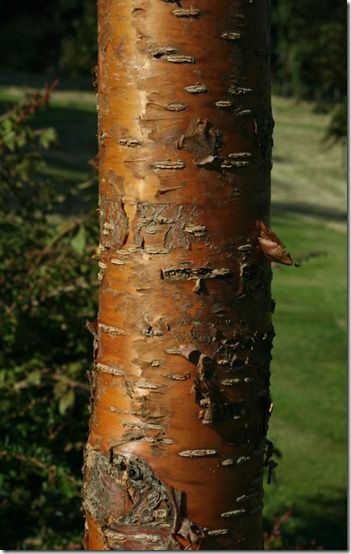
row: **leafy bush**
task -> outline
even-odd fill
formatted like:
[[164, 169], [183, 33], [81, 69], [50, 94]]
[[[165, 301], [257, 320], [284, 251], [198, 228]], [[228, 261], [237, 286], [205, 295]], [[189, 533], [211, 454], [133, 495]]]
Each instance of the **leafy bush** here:
[[62, 213], [62, 195], [44, 177], [44, 153], [55, 140], [55, 132], [52, 128], [35, 129], [29, 124], [31, 116], [47, 104], [51, 92], [49, 87], [43, 94], [36, 93], [28, 95], [19, 104], [0, 116], [0, 271], [2, 298], [0, 316], [1, 349], [0, 358], [0, 387], [2, 400], [0, 404], [0, 512], [2, 548], [11, 549], [81, 548], [82, 521], [80, 510], [82, 451], [87, 429], [89, 390], [86, 373], [91, 364], [91, 341], [84, 327], [85, 320], [93, 316], [96, 304], [96, 286], [95, 269], [91, 259], [94, 255], [97, 231], [94, 212], [83, 217], [67, 220], [58, 215], [58, 205]]

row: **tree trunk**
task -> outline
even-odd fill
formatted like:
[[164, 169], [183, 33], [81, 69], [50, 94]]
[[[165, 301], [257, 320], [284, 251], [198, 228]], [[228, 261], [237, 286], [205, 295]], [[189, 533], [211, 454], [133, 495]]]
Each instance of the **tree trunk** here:
[[271, 404], [269, 393], [269, 365], [273, 334], [271, 321], [270, 264], [261, 251], [258, 239], [257, 220], [269, 221], [272, 130], [269, 75], [269, 0], [202, 0], [195, 7], [186, 0], [98, 0], [99, 38], [98, 88], [99, 109], [99, 150], [101, 243], [98, 249], [101, 285], [98, 321], [93, 325], [95, 364], [92, 374], [92, 413], [85, 457], [84, 508], [86, 515], [85, 548], [92, 550], [262, 549], [262, 467], [267, 459], [266, 434]]

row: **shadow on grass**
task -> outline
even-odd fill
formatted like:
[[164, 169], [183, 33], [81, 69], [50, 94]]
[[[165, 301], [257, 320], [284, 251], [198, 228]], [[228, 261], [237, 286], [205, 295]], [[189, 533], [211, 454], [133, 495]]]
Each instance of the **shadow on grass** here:
[[296, 203], [272, 202], [272, 215], [289, 214], [300, 215], [319, 218], [335, 222], [346, 222], [347, 220], [346, 205], [345, 208], [345, 212], [336, 209], [319, 206], [317, 202], [316, 205], [300, 203]]
[[270, 534], [276, 520], [290, 509], [292, 513], [288, 520], [281, 528], [282, 550], [316, 550], [320, 549], [325, 550], [347, 550], [348, 531], [347, 530], [347, 495], [345, 491], [339, 490], [335, 497], [335, 490], [332, 498], [328, 499], [325, 495], [321, 495], [308, 499], [304, 499], [303, 504], [295, 506], [285, 506], [276, 511], [275, 517], [269, 519], [264, 517], [264, 530]]
[[51, 126], [56, 130], [58, 137], [58, 142], [54, 144], [48, 153], [47, 158], [49, 162], [62, 168], [73, 171], [86, 171], [89, 169], [88, 160], [95, 156], [97, 152], [97, 120], [96, 113], [91, 113], [84, 108], [74, 107], [49, 106], [47, 110], [41, 112], [32, 120], [35, 127]]

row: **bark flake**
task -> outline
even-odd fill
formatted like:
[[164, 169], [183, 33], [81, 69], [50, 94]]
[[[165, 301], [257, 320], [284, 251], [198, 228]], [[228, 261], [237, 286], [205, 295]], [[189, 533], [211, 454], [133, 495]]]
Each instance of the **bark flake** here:
[[156, 161], [151, 163], [150, 166], [152, 169], [159, 170], [180, 170], [185, 168], [185, 163], [181, 160], [159, 160], [161, 161]]
[[227, 278], [232, 277], [232, 271], [228, 268], [220, 268], [202, 267], [197, 268], [173, 268], [165, 269], [161, 270], [161, 279], [168, 280], [196, 280], [200, 278], [206, 279]]
[[240, 40], [241, 36], [241, 34], [237, 32], [231, 31], [226, 31], [221, 34], [221, 38], [222, 38], [228, 41], [236, 41]]
[[228, 511], [220, 514], [220, 517], [225, 518], [232, 518], [239, 517], [245, 514], [246, 512], [246, 510], [242, 508], [242, 509]]
[[169, 55], [165, 56], [166, 61], [170, 63], [179, 64], [194, 64], [196, 59], [192, 56], [186, 55], [181, 55], [171, 54], [173, 55]]
[[177, 145], [179, 149], [183, 149], [192, 152], [195, 164], [199, 165], [202, 160], [215, 155], [222, 142], [222, 134], [220, 130], [214, 128], [211, 122], [206, 119], [202, 119], [196, 116], [190, 123], [185, 133], [180, 138]]
[[116, 250], [122, 247], [126, 241], [128, 236], [128, 218], [124, 208], [123, 195], [115, 193], [115, 198], [106, 196], [100, 196], [100, 212], [101, 244], [104, 248]]
[[189, 7], [191, 8], [182, 8], [176, 9], [172, 11], [173, 15], [179, 18], [194, 18], [199, 17], [201, 13], [200, 9], [193, 7]]
[[179, 102], [174, 101], [167, 104], [164, 109], [168, 111], [175, 112], [180, 112], [186, 110], [188, 106], [185, 103]]
[[217, 455], [217, 450], [213, 449], [188, 449], [190, 450], [185, 450], [178, 452], [179, 456], [183, 457], [192, 458], [197, 458], [213, 456]]
[[253, 92], [251, 88], [245, 87], [240, 86], [236, 84], [232, 84], [228, 89], [228, 93], [234, 96], [239, 96], [251, 94]]
[[186, 86], [184, 89], [187, 92], [191, 94], [203, 94], [209, 91], [205, 84], [201, 83], [197, 83], [195, 84]]

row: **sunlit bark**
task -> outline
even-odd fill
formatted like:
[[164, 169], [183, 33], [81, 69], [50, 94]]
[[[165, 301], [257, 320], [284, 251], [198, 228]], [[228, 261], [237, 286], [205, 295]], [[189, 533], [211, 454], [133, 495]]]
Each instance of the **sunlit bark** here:
[[86, 548], [91, 550], [260, 549], [262, 544], [262, 479], [270, 405], [269, 364], [273, 333], [271, 322], [270, 263], [259, 248], [257, 219], [269, 224], [272, 129], [269, 77], [269, 0], [198, 0], [198, 4], [168, 0], [98, 0], [99, 52], [98, 74], [100, 202], [101, 240], [99, 251], [101, 288], [98, 320], [90, 326], [95, 336], [95, 364], [92, 374], [92, 412], [85, 464], [84, 505], [86, 516]]

